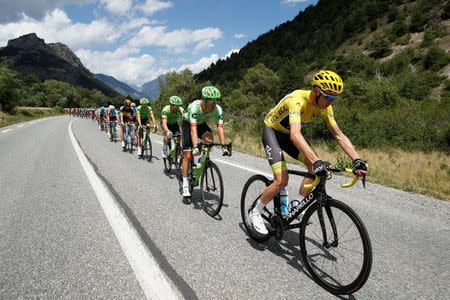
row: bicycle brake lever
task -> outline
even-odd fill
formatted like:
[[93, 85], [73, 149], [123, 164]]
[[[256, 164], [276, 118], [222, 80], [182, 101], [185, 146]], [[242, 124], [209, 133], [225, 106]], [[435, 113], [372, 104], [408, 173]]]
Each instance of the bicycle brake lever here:
[[365, 185], [366, 181], [366, 174], [364, 174], [363, 177], [362, 181], [364, 189], [365, 187], [366, 189], [366, 183]]

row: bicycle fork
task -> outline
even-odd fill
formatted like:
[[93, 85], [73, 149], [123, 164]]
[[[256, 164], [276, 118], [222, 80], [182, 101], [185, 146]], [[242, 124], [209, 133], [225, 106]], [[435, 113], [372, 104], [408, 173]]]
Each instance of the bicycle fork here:
[[330, 243], [329, 241], [328, 243], [327, 232], [326, 227], [324, 219], [323, 208], [324, 206], [322, 201], [319, 201], [319, 206], [317, 210], [318, 216], [322, 231], [323, 237], [323, 244], [322, 244], [327, 250], [331, 247], [337, 247], [338, 245], [338, 237], [336, 225], [334, 219], [330, 206], [325, 206], [325, 210], [332, 228], [333, 232], [333, 236], [334, 240]]

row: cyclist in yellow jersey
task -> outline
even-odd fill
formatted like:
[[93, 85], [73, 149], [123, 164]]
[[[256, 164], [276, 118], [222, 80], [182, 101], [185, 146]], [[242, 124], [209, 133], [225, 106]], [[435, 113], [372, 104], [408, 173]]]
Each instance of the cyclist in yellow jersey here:
[[[266, 188], [254, 208], [250, 213], [250, 218], [255, 229], [262, 234], [268, 233], [261, 215], [264, 208], [288, 183], [288, 173], [283, 151], [305, 164], [310, 172], [320, 176], [327, 175], [326, 164], [317, 156], [301, 133], [301, 128], [318, 116], [322, 116], [331, 132], [345, 153], [353, 160], [356, 176], [364, 176], [368, 169], [366, 162], [361, 159], [350, 140], [339, 128], [334, 118], [331, 104], [343, 91], [343, 83], [341, 78], [334, 72], [327, 70], [322, 70], [314, 75], [312, 82], [312, 90], [297, 90], [285, 96], [268, 114], [265, 119], [262, 140], [266, 154], [274, 175], [274, 182]], [[300, 201], [310, 192], [304, 188], [304, 184], [311, 183], [312, 179], [304, 178], [300, 186], [299, 195], [295, 198]]]

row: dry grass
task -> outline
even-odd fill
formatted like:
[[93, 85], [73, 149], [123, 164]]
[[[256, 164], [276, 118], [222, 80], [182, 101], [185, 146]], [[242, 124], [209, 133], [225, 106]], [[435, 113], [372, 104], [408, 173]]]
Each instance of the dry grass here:
[[26, 108], [22, 107], [16, 109], [16, 114], [9, 114], [0, 111], [0, 128], [14, 124], [36, 119], [64, 114], [65, 113], [49, 108]]
[[[428, 153], [417, 151], [413, 152], [393, 148], [381, 150], [361, 149], [357, 151], [364, 159], [368, 161], [369, 169], [368, 182], [378, 183], [387, 186], [397, 188], [402, 190], [424, 194], [433, 196], [443, 200], [450, 201], [450, 156], [443, 152], [439, 152], [435, 151]], [[255, 137], [244, 129], [240, 132], [232, 132], [227, 130], [227, 138], [233, 141], [233, 149], [246, 153], [261, 157], [265, 157], [260, 137]], [[344, 157], [343, 151], [339, 150], [330, 149], [325, 143], [315, 143], [313, 148], [321, 159], [329, 161], [336, 164], [339, 157]], [[289, 162], [294, 162], [294, 159], [288, 159]]]

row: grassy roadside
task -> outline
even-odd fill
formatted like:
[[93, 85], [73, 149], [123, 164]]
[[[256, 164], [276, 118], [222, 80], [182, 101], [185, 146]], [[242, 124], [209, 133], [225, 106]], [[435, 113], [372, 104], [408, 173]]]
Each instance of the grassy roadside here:
[[[428, 153], [417, 151], [412, 152], [394, 148], [386, 149], [358, 149], [359, 154], [368, 161], [370, 172], [368, 176], [368, 181], [403, 190], [432, 196], [446, 201], [450, 201], [450, 158], [449, 154], [444, 152], [432, 151]], [[231, 130], [227, 130], [227, 135], [228, 139], [233, 141], [233, 148], [238, 151], [261, 157], [265, 157], [260, 137], [256, 137], [250, 133], [250, 130], [243, 129], [239, 132], [231, 132]], [[339, 149], [332, 149], [324, 143], [313, 143], [313, 148], [322, 159], [332, 162], [333, 164], [340, 165], [351, 162], [347, 160], [346, 155]], [[290, 163], [298, 163], [292, 159], [288, 159]]]
[[20, 107], [14, 110], [13, 113], [8, 114], [4, 112], [0, 111], [0, 128], [14, 124], [28, 121], [36, 119], [48, 117], [52, 116], [63, 115], [64, 113], [63, 109], [47, 108]]

